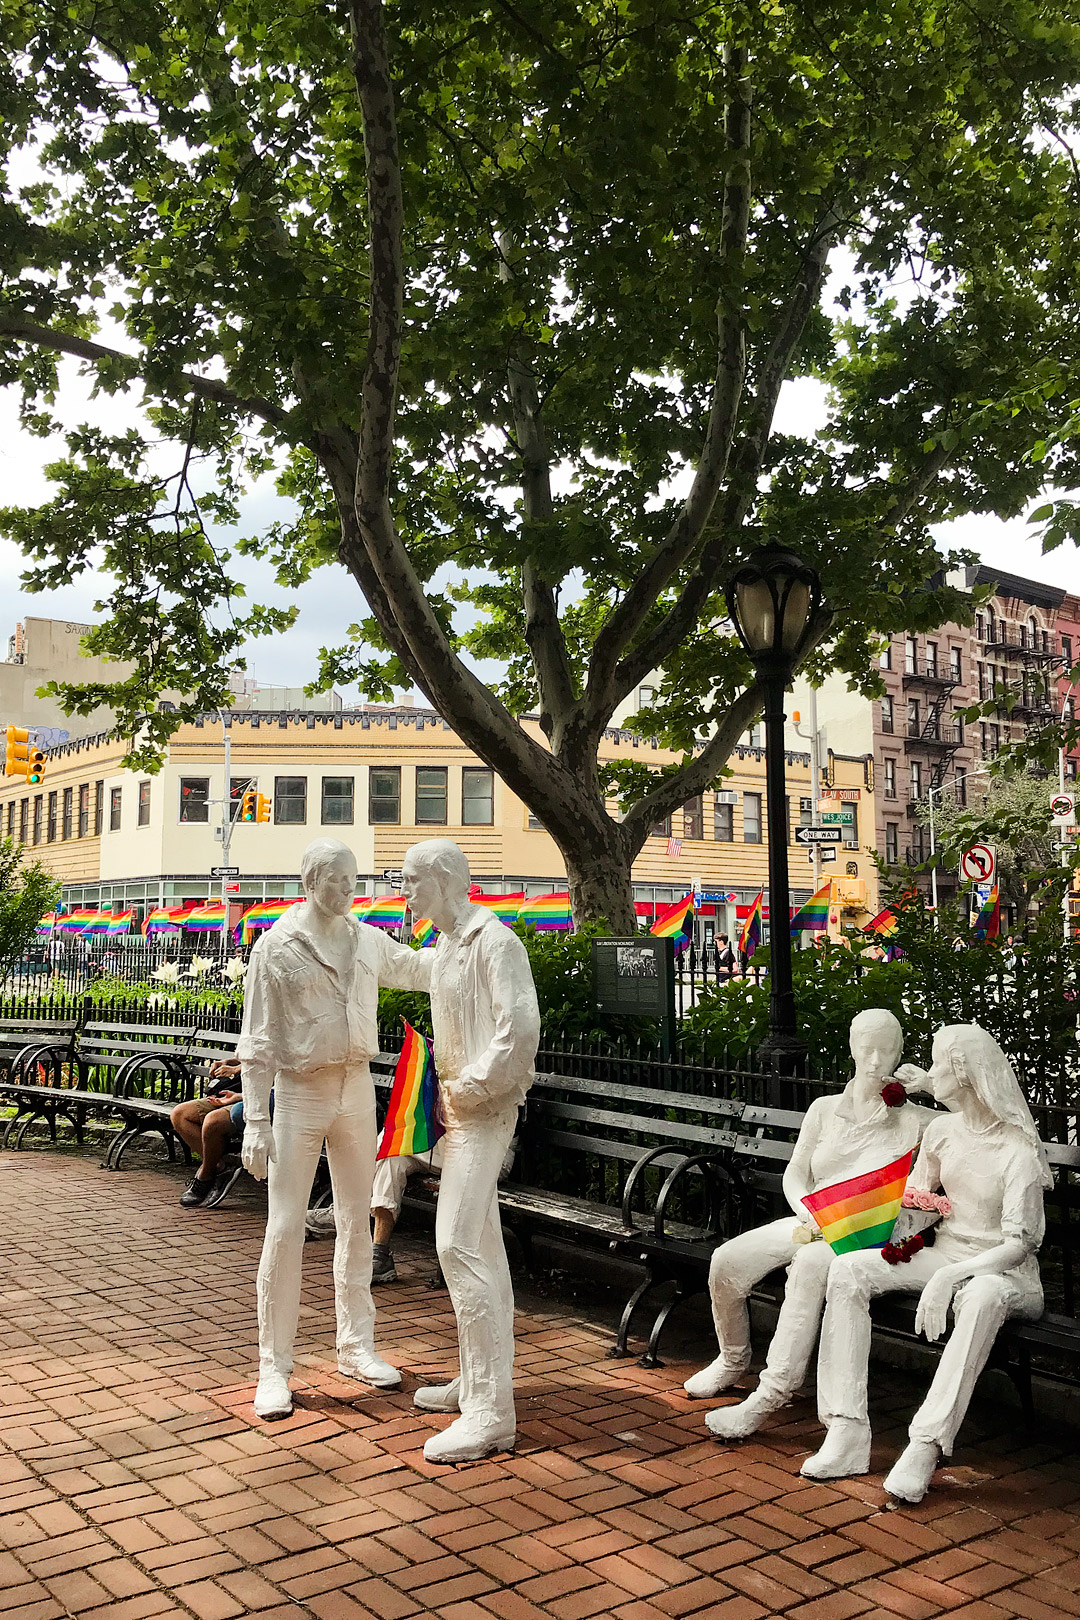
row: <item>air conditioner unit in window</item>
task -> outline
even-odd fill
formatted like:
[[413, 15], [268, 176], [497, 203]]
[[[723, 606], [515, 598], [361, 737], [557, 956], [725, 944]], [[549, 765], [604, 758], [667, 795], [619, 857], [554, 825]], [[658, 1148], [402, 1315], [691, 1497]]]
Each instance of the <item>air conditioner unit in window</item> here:
[[855, 839], [844, 840], [843, 848], [850, 851], [856, 851], [860, 848], [859, 841]]
[[733, 805], [738, 803], [739, 799], [739, 795], [737, 791], [731, 790], [718, 790], [716, 793], [716, 800], [717, 804]]

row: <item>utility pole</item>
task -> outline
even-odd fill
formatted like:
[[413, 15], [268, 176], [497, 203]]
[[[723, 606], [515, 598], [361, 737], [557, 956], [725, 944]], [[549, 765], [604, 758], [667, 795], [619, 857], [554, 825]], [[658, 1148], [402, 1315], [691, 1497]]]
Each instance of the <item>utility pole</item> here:
[[[220, 716], [223, 730], [224, 784], [222, 804], [221, 843], [221, 866], [226, 869], [230, 864], [232, 813], [231, 788], [231, 730], [223, 712]], [[228, 886], [232, 879], [223, 875], [220, 880], [220, 897], [225, 909], [221, 937], [221, 953], [223, 962], [228, 952], [229, 926]]]
[[[810, 762], [812, 785], [812, 810], [813, 824], [817, 825], [818, 804], [821, 777], [820, 744], [818, 721], [817, 690], [812, 686], [810, 700], [811, 707], [810, 714], [811, 731], [810, 744]], [[813, 861], [813, 892], [817, 893], [821, 887], [821, 846], [816, 843], [811, 846]]]

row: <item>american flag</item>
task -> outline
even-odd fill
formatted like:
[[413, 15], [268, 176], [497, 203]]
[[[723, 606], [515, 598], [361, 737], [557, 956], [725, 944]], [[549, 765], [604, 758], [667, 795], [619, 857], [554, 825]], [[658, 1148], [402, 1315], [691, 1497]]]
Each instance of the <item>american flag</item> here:
[[670, 837], [667, 842], [667, 855], [671, 857], [679, 857], [682, 853], [682, 839], [675, 837]]

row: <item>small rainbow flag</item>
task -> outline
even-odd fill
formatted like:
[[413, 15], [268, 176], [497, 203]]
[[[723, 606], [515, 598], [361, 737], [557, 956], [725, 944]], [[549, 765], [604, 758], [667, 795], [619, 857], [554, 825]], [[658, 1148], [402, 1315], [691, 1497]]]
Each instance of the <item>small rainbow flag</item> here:
[[104, 934], [108, 932], [108, 926], [112, 916], [111, 911], [100, 910], [90, 914], [87, 919], [82, 930], [84, 934]]
[[519, 921], [534, 926], [538, 931], [570, 931], [573, 925], [568, 892], [559, 892], [535, 897], [522, 902], [516, 915]]
[[427, 918], [419, 918], [414, 920], [411, 933], [411, 940], [421, 948], [434, 944], [438, 934], [438, 930], [432, 920]]
[[227, 908], [225, 902], [217, 899], [196, 905], [184, 917], [184, 929], [191, 931], [221, 931], [225, 923]]
[[302, 903], [301, 897], [291, 899], [283, 899], [259, 902], [248, 908], [243, 914], [233, 930], [236, 943], [250, 944], [257, 930], [269, 928], [293, 906]]
[[831, 881], [828, 881], [798, 909], [791, 918], [790, 931], [793, 937], [801, 931], [818, 932], [827, 928], [831, 891]]
[[359, 914], [360, 920], [379, 927], [398, 929], [404, 926], [407, 902], [404, 896], [391, 894], [372, 898], [368, 906]]
[[430, 1151], [444, 1133], [439, 1106], [438, 1084], [431, 1043], [405, 1020], [405, 1037], [395, 1072], [388, 1108], [377, 1155], [378, 1159], [402, 1156], [419, 1156]]
[[979, 940], [998, 938], [1000, 931], [999, 887], [995, 883], [991, 888], [988, 895], [975, 920], [973, 927], [974, 937]]
[[762, 933], [762, 916], [763, 890], [760, 890], [751, 906], [740, 933], [737, 947], [740, 954], [752, 956], [761, 941]]
[[41, 918], [35, 929], [35, 934], [39, 936], [47, 936], [52, 934], [54, 926], [57, 921], [57, 914], [54, 910], [44, 914]]
[[88, 908], [80, 908], [60, 917], [57, 922], [57, 930], [67, 935], [74, 935], [80, 933], [91, 923], [96, 920], [98, 914], [96, 910]]
[[362, 917], [371, 905], [372, 897], [367, 895], [355, 898], [352, 902], [350, 910], [352, 915], [358, 917]]
[[524, 891], [509, 894], [487, 895], [474, 888], [470, 893], [470, 902], [475, 905], [483, 906], [492, 911], [502, 921], [510, 927], [517, 919], [520, 909], [525, 901]]
[[913, 1148], [885, 1167], [832, 1185], [805, 1196], [801, 1201], [811, 1214], [825, 1239], [837, 1254], [882, 1246], [890, 1240], [901, 1206], [902, 1197], [915, 1152]]
[[142, 932], [145, 937], [161, 934], [171, 934], [176, 932], [182, 927], [187, 908], [183, 907], [161, 907], [150, 909], [142, 923]]
[[132, 926], [135, 914], [134, 907], [125, 911], [115, 912], [109, 917], [106, 932], [108, 936], [114, 937], [128, 933]]
[[862, 931], [866, 933], [875, 933], [882, 936], [889, 936], [896, 932], [898, 925], [898, 920], [891, 909], [886, 908], [865, 925]]
[[693, 934], [694, 896], [691, 892], [681, 900], [663, 910], [649, 930], [651, 935], [663, 938], [673, 938], [676, 953], [681, 952], [691, 941]]

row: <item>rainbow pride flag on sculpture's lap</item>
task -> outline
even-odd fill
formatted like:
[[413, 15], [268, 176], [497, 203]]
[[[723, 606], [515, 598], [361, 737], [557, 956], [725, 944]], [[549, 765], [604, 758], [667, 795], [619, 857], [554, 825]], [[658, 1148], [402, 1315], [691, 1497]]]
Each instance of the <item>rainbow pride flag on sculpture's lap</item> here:
[[837, 1254], [883, 1246], [890, 1241], [901, 1206], [902, 1197], [915, 1152], [913, 1148], [883, 1168], [822, 1188], [800, 1200], [810, 1212], [825, 1239]]
[[378, 1159], [402, 1156], [417, 1157], [429, 1152], [444, 1133], [439, 1106], [438, 1084], [431, 1044], [405, 1020], [405, 1037], [395, 1072], [388, 1108], [377, 1155]]
[[763, 890], [760, 890], [751, 906], [740, 933], [737, 947], [740, 954], [751, 956], [761, 942], [762, 932], [762, 918]]
[[518, 919], [519, 911], [525, 900], [524, 891], [508, 894], [497, 894], [487, 895], [474, 888], [470, 893], [470, 903], [490, 909], [501, 921], [510, 926]]
[[227, 908], [225, 902], [218, 899], [194, 906], [184, 918], [184, 929], [191, 931], [207, 931], [220, 932], [225, 924]]
[[411, 933], [412, 942], [422, 948], [434, 944], [438, 934], [438, 930], [432, 920], [427, 918], [419, 918], [414, 920]]
[[693, 936], [694, 894], [690, 893], [681, 900], [663, 910], [649, 930], [651, 935], [663, 938], [673, 938], [676, 953], [681, 952], [690, 942]]
[[519, 921], [533, 926], [539, 931], [570, 931], [573, 925], [568, 892], [556, 892], [523, 900], [518, 909], [517, 916]]
[[243, 913], [234, 930], [234, 938], [237, 944], [250, 945], [256, 931], [269, 928], [293, 906], [304, 902], [298, 897], [291, 899], [283, 899], [259, 902], [251, 906]]
[[831, 891], [831, 880], [811, 896], [791, 917], [790, 932], [793, 938], [799, 931], [818, 932], [827, 928]]
[[979, 940], [998, 938], [1000, 931], [999, 885], [994, 884], [990, 889], [989, 893], [976, 918], [973, 927], [974, 937]]
[[407, 901], [403, 895], [391, 894], [372, 898], [368, 906], [358, 914], [361, 921], [383, 928], [398, 929], [404, 926]]

